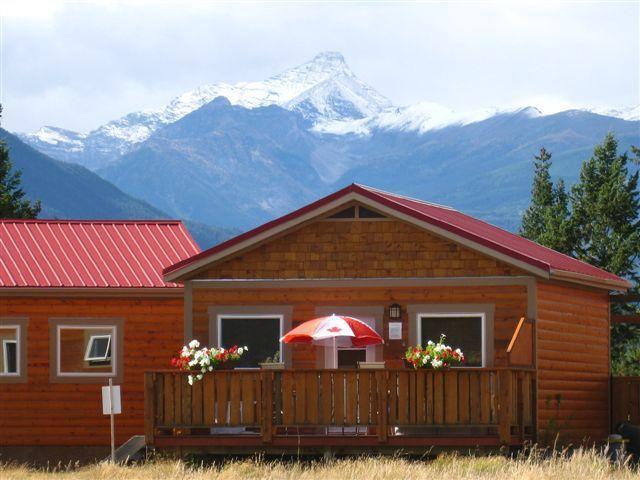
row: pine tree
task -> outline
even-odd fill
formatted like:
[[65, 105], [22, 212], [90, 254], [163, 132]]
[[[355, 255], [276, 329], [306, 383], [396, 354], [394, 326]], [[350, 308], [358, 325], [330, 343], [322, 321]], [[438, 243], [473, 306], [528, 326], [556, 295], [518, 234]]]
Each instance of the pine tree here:
[[617, 154], [618, 144], [613, 134], [607, 134], [602, 144], [596, 146], [592, 157], [583, 164], [578, 182], [574, 186], [571, 193], [572, 209], [571, 229], [577, 241], [575, 252], [577, 258], [638, 283], [638, 270], [640, 258], [640, 193], [638, 189], [639, 172], [629, 173], [630, 160], [627, 153]]
[[520, 234], [524, 237], [558, 251], [569, 254], [573, 252], [573, 244], [569, 220], [570, 215], [568, 194], [565, 189], [564, 183], [561, 179], [554, 186], [550, 173], [552, 155], [543, 147], [540, 151], [539, 155], [534, 157], [535, 171], [531, 195], [531, 204], [523, 214]]
[[[39, 201], [34, 202], [24, 199], [25, 193], [21, 187], [21, 171], [13, 171], [13, 166], [9, 154], [9, 149], [5, 141], [0, 138], [0, 218], [36, 218], [40, 211], [41, 207]], [[2, 108], [0, 104], [0, 118], [2, 113]]]

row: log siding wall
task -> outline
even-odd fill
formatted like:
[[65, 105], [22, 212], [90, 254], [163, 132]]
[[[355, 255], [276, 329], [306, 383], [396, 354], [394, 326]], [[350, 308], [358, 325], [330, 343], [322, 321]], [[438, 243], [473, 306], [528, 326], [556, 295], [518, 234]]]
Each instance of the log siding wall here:
[[[551, 436], [558, 430], [562, 441], [603, 441], [609, 430], [609, 297], [606, 291], [568, 286], [539, 281], [537, 288], [537, 320], [536, 335], [538, 378], [538, 428], [543, 438]], [[561, 400], [558, 406], [556, 399], [559, 395]]]
[[[216, 305], [289, 305], [293, 306], [292, 327], [316, 316], [316, 307], [335, 305], [362, 306], [384, 306], [383, 332], [386, 343], [383, 350], [385, 359], [397, 359], [401, 358], [407, 346], [409, 333], [406, 305], [419, 303], [442, 304], [495, 304], [494, 327], [494, 366], [506, 366], [506, 348], [520, 317], [527, 313], [527, 287], [523, 285], [506, 286], [415, 287], [358, 288], [270, 289], [220, 289], [201, 287], [193, 289], [193, 327], [194, 337], [204, 343], [208, 343], [209, 307]], [[403, 306], [403, 340], [387, 341], [386, 334], [388, 330], [388, 306], [395, 301]], [[292, 345], [292, 364], [294, 368], [315, 368], [317, 365], [316, 348], [308, 345]]]
[[168, 368], [170, 359], [182, 344], [183, 328], [182, 324], [183, 302], [181, 298], [71, 298], [1, 297], [0, 302], [0, 317], [15, 317], [28, 318], [28, 335], [27, 356], [28, 374], [27, 383], [13, 384], [0, 384], [0, 447], [12, 445], [64, 445], [105, 446], [109, 444], [109, 419], [102, 414], [100, 386], [107, 383], [50, 383], [49, 347], [49, 318], [99, 317], [124, 319], [124, 381], [121, 388], [123, 413], [116, 416], [116, 443], [121, 444], [132, 436], [143, 432], [144, 390], [143, 376], [145, 370]]

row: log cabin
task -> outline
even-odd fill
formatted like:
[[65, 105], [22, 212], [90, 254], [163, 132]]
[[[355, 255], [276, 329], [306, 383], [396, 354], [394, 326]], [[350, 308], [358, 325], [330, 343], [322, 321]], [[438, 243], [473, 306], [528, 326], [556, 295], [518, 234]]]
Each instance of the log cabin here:
[[11, 459], [22, 461], [74, 461], [107, 456], [110, 442], [109, 417], [102, 414], [101, 387], [111, 378], [122, 389], [122, 413], [116, 417], [116, 444], [121, 444], [143, 430], [143, 374], [144, 370], [165, 368], [183, 337], [183, 289], [181, 284], [162, 280], [162, 269], [201, 251], [181, 222], [173, 221], [0, 220], [0, 461]]
[[[164, 269], [164, 280], [184, 284], [184, 340], [196, 339], [209, 346], [248, 345], [249, 351], [234, 370], [215, 371], [190, 387], [183, 373], [168, 371], [146, 372], [145, 436], [148, 444], [160, 448], [213, 452], [252, 451], [381, 451], [398, 449], [423, 451], [432, 447], [492, 447], [521, 445], [527, 441], [551, 441], [559, 434], [562, 442], [600, 442], [609, 434], [609, 360], [610, 292], [627, 290], [627, 280], [447, 207], [353, 184], [315, 202]], [[308, 319], [332, 313], [354, 316], [370, 324], [383, 338], [385, 344], [355, 349], [281, 344], [280, 335]], [[442, 371], [406, 369], [401, 360], [407, 347], [438, 339], [444, 332], [448, 343], [465, 351], [466, 367]], [[282, 361], [281, 370], [257, 368], [276, 352]]]

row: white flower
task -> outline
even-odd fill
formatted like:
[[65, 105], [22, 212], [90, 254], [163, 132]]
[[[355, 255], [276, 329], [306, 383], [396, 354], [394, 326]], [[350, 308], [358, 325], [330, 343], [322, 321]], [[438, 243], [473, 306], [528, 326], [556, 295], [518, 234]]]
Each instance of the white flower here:
[[194, 379], [192, 375], [189, 375], [188, 377], [188, 381], [189, 385], [193, 385], [193, 383]]
[[209, 366], [208, 369], [209, 371], [213, 371], [213, 367], [211, 366]]
[[248, 347], [246, 345], [243, 347], [244, 351], [248, 351]]
[[202, 380], [203, 376], [202, 374], [199, 374], [196, 376], [197, 380]]
[[423, 359], [422, 363], [424, 364], [422, 365], [426, 365], [429, 359], [428, 355], [427, 357], [426, 355]]
[[461, 355], [462, 355], [462, 350], [461, 352], [460, 348], [457, 348], [455, 351], [456, 354]]
[[200, 345], [199, 341], [195, 339], [188, 343], [189, 348], [194, 349], [198, 348]]
[[244, 351], [243, 347], [239, 347], [241, 348], [238, 348], [237, 353], [240, 355], [242, 355]]
[[437, 360], [435, 359], [433, 360], [432, 360], [431, 364], [433, 368], [438, 368], [442, 366], [443, 362], [441, 360]]
[[430, 340], [427, 342], [427, 345], [431, 346], [434, 345], [434, 342]]

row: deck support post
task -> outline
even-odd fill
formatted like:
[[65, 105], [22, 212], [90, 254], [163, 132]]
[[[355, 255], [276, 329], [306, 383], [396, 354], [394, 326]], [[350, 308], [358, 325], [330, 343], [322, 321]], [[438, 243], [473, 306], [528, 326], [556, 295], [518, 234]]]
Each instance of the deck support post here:
[[273, 372], [267, 370], [261, 372], [262, 396], [262, 417], [261, 421], [262, 429], [262, 439], [263, 443], [271, 443], [273, 435], [273, 376]]
[[525, 433], [524, 430], [524, 403], [523, 392], [524, 372], [520, 371], [517, 373], [516, 402], [517, 407], [516, 416], [518, 425], [519, 433], [519, 442], [521, 445], [524, 444]]
[[156, 420], [155, 397], [156, 399], [155, 390], [155, 384], [156, 374], [151, 372], [145, 372], [144, 377], [145, 400], [144, 421], [145, 442], [147, 447], [153, 446], [154, 442], [154, 432]]
[[377, 371], [375, 376], [376, 380], [378, 400], [377, 404], [379, 409], [378, 414], [378, 438], [380, 442], [386, 442], [387, 440], [388, 405], [388, 370]]
[[500, 370], [498, 373], [499, 387], [498, 410], [498, 431], [500, 444], [507, 447], [511, 442], [511, 416], [512, 374], [511, 370]]

